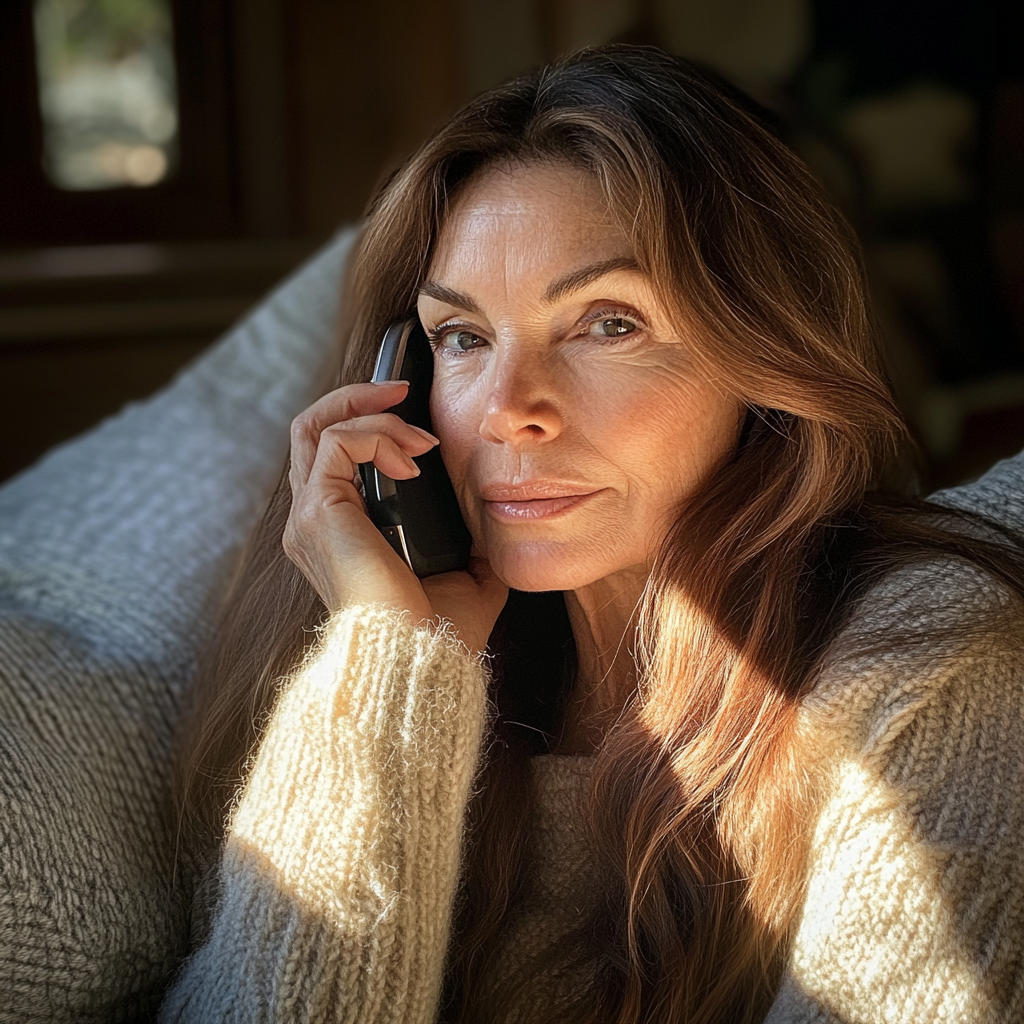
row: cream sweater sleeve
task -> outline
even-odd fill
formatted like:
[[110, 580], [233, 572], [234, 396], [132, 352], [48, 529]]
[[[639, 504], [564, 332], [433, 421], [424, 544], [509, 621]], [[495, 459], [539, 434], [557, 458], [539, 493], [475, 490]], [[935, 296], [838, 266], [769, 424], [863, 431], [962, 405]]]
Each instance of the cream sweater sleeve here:
[[806, 901], [788, 970], [765, 1024], [1016, 1024], [1024, 1019], [1024, 653], [1020, 616], [1015, 616], [1000, 637], [978, 640], [956, 657], [883, 658], [824, 691], [810, 713], [822, 735], [832, 737], [831, 784], [814, 836]]
[[161, 1021], [204, 1022], [430, 1022], [436, 1011], [458, 872], [464, 812], [474, 777], [485, 720], [485, 671], [454, 639], [413, 626], [398, 612], [362, 608], [341, 613], [327, 624], [315, 653], [284, 689], [232, 818], [220, 872], [220, 894], [208, 941], [186, 963], [162, 1010]]

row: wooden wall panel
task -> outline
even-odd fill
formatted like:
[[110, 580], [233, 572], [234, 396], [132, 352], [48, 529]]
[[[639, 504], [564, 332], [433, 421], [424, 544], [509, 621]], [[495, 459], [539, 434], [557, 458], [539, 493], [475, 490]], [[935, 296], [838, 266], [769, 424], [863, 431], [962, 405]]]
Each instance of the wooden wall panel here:
[[358, 219], [375, 184], [456, 108], [463, 92], [458, 26], [449, 0], [386, 0], [373, 4], [327, 0], [296, 0], [289, 8], [289, 63], [292, 69], [296, 117], [295, 132], [302, 185], [302, 223], [308, 235], [323, 236], [339, 224]]

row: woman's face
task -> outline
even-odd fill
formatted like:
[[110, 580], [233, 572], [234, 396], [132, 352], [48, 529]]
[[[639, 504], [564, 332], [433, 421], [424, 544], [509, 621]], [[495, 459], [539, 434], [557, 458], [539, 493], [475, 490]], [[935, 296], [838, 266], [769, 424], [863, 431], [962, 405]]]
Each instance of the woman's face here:
[[610, 215], [596, 180], [562, 163], [485, 170], [465, 186], [450, 210], [418, 301], [420, 319], [435, 345], [435, 373], [431, 404], [434, 427], [467, 524], [478, 547], [507, 584], [521, 590], [574, 590], [624, 570], [646, 569], [670, 525], [673, 512], [735, 445], [743, 406], [698, 373], [689, 354], [694, 341], [657, 298], [647, 278], [636, 269], [629, 240]]

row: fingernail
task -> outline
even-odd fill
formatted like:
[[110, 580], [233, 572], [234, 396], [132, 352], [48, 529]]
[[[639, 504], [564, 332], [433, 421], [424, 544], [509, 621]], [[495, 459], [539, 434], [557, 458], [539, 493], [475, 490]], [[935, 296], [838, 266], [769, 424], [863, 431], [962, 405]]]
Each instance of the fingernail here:
[[424, 429], [413, 424], [408, 424], [411, 428], [427, 440], [436, 445], [440, 443], [439, 439]]
[[421, 472], [420, 468], [410, 457], [406, 456], [407, 462], [410, 468], [414, 471], [415, 475], [419, 475]]
[[402, 385], [409, 386], [410, 382], [406, 380], [382, 380], [378, 381], [371, 381], [371, 383], [379, 385]]

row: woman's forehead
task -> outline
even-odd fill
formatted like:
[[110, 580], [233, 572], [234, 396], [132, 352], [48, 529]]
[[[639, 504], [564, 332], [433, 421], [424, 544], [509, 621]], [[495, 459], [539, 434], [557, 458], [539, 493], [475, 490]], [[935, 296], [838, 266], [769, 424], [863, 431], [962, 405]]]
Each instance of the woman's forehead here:
[[623, 260], [633, 257], [633, 245], [613, 214], [598, 181], [587, 172], [566, 164], [547, 163], [488, 168], [466, 184], [450, 207], [438, 237], [428, 277], [453, 273], [477, 273], [503, 268], [504, 272], [520, 274], [551, 264], [582, 266], [608, 260]]

